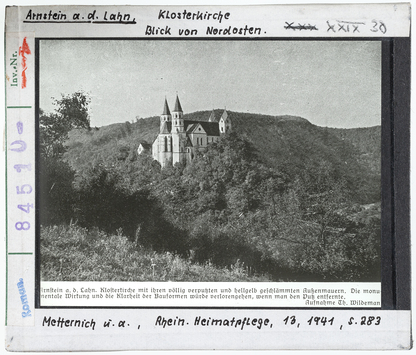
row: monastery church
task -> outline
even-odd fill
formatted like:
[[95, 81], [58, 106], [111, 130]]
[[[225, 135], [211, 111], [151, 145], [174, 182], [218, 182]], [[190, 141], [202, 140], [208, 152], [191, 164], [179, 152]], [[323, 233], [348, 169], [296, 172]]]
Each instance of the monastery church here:
[[166, 98], [165, 100], [163, 112], [160, 117], [160, 130], [158, 135], [152, 145], [152, 157], [156, 160], [164, 167], [168, 165], [173, 165], [178, 162], [185, 163], [189, 163], [194, 157], [196, 150], [204, 149], [207, 145], [218, 140], [220, 136], [231, 130], [231, 121], [225, 109], [220, 118], [216, 119], [214, 111], [212, 111], [208, 121], [183, 120], [183, 111], [178, 96], [176, 96], [176, 100], [174, 108], [171, 114]]

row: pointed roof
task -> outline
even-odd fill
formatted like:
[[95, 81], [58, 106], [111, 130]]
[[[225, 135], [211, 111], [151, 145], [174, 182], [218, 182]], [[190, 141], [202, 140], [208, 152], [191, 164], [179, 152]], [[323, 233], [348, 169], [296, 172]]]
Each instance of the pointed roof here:
[[228, 117], [228, 113], [227, 112], [225, 108], [222, 114], [221, 119], [223, 119], [223, 121], [226, 121]]
[[216, 117], [214, 109], [211, 111], [211, 113], [208, 120], [210, 122], [214, 122], [218, 121], [216, 119]]
[[164, 109], [162, 115], [170, 115], [170, 112], [166, 97], [165, 98]]
[[177, 94], [176, 99], [175, 106], [173, 111], [176, 112], [183, 112], [178, 96]]
[[171, 122], [164, 122], [162, 125], [161, 129], [160, 130], [160, 134], [167, 134], [171, 133]]

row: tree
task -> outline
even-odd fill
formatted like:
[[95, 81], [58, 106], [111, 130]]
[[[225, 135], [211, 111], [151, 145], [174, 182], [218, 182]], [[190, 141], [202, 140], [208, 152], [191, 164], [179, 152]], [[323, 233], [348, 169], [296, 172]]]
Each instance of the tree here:
[[90, 102], [90, 98], [83, 91], [79, 91], [68, 95], [61, 95], [61, 99], [55, 99], [53, 103], [56, 107], [55, 112], [47, 114], [42, 110], [40, 110], [39, 124], [40, 136], [40, 145], [41, 153], [46, 157], [60, 157], [64, 151], [64, 143], [68, 138], [68, 133], [73, 129], [77, 128], [90, 129], [90, 120], [88, 112], [88, 106]]
[[67, 163], [59, 159], [51, 158], [45, 159], [42, 155], [39, 160], [39, 182], [40, 186], [39, 193], [39, 212], [41, 225], [49, 225], [65, 223], [69, 223], [73, 216], [74, 191], [72, 186], [74, 178], [74, 172]]
[[74, 192], [72, 184], [75, 173], [68, 163], [61, 158], [65, 150], [64, 144], [68, 137], [68, 133], [75, 128], [79, 128], [90, 129], [90, 122], [88, 112], [88, 107], [90, 100], [87, 95], [80, 91], [69, 95], [62, 95], [61, 99], [55, 100], [53, 104], [56, 106], [55, 112], [47, 114], [40, 110], [39, 125], [40, 150], [41, 154], [39, 167], [40, 179], [41, 182], [39, 200], [41, 208], [41, 223], [45, 225], [52, 224], [67, 223], [71, 220], [73, 212], [74, 196]]

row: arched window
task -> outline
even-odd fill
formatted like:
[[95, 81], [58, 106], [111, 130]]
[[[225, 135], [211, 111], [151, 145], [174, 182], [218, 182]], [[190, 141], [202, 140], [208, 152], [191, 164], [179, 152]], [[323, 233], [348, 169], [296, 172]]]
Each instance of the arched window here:
[[164, 137], [164, 150], [166, 153], [168, 145], [168, 141], [167, 137]]

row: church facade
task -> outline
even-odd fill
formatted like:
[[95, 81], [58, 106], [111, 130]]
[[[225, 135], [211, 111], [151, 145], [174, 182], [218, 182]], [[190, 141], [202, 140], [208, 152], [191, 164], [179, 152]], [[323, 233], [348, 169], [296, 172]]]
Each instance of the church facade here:
[[166, 98], [165, 99], [163, 112], [160, 117], [160, 128], [159, 133], [152, 145], [152, 155], [163, 167], [177, 163], [189, 163], [193, 158], [197, 150], [203, 150], [209, 144], [218, 140], [221, 135], [231, 131], [231, 121], [226, 110], [224, 110], [220, 118], [216, 119], [214, 110], [212, 111], [208, 121], [190, 120], [183, 119], [183, 111], [178, 96], [176, 96], [175, 106], [171, 114]]

